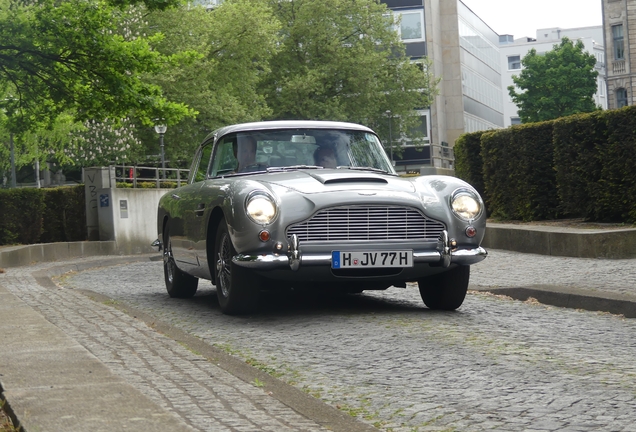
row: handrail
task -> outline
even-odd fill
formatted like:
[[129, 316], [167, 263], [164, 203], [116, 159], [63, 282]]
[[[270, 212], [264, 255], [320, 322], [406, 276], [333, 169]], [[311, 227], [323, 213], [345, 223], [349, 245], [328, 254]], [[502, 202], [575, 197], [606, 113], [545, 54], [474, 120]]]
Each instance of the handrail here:
[[137, 188], [139, 182], [155, 182], [156, 188], [161, 188], [162, 183], [171, 182], [176, 182], [178, 187], [186, 183], [190, 169], [149, 167], [133, 165], [112, 165], [111, 168], [114, 168], [115, 174], [115, 182], [121, 182], [132, 183], [132, 188]]

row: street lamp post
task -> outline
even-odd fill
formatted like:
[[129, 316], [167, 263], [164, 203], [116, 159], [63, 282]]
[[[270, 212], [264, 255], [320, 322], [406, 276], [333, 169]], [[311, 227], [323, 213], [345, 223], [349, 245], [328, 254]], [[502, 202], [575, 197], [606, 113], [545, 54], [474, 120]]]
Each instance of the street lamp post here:
[[165, 164], [164, 141], [164, 135], [167, 129], [167, 126], [163, 124], [159, 124], [161, 125], [155, 125], [155, 131], [159, 134], [160, 138], [161, 159], [162, 169], [162, 178], [164, 181], [166, 177], [165, 174]]

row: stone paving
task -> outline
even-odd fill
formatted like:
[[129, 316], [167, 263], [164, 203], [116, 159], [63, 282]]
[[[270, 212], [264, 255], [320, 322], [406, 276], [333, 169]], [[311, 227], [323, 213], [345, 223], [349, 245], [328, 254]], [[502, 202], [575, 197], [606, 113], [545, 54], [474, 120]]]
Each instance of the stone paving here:
[[[91, 301], [71, 288], [88, 289], [125, 303], [246, 360], [257, 363], [285, 381], [381, 429], [395, 431], [636, 431], [636, 321], [613, 315], [556, 308], [474, 292], [456, 313], [426, 310], [415, 287], [354, 295], [298, 294], [265, 296], [261, 312], [249, 317], [227, 317], [219, 312], [214, 287], [202, 280], [196, 297], [186, 300], [170, 299], [165, 292], [161, 262], [141, 262], [68, 274], [57, 281], [64, 288], [46, 289], [31, 283], [28, 269], [10, 269], [0, 282], [80, 343], [148, 396], [184, 417], [190, 425], [200, 430], [320, 430], [318, 426], [274, 404], [262, 424], [273, 424], [269, 429], [253, 426], [259, 423], [248, 414], [255, 406], [233, 406], [232, 393], [257, 403], [270, 402], [262, 390], [234, 380], [199, 357], [117, 310]], [[623, 293], [634, 291], [636, 260], [586, 260], [492, 251], [489, 259], [473, 267], [472, 285], [504, 287], [540, 284], [558, 284]], [[226, 421], [214, 415], [222, 408], [228, 412]], [[221, 385], [210, 383], [209, 375]]]
[[[317, 424], [299, 415], [256, 386], [244, 382], [137, 320], [112, 307], [93, 301], [76, 291], [62, 288], [46, 288], [38, 284], [30, 273], [56, 264], [48, 264], [10, 269], [4, 274], [0, 274], [0, 283], [86, 348], [113, 371], [164, 408], [179, 415], [189, 425], [198, 431], [327, 431]], [[101, 269], [109, 275], [102, 283], [113, 286], [112, 271], [118, 272], [118, 268]], [[136, 276], [128, 273], [126, 283], [134, 285]], [[100, 259], [93, 259], [98, 266]]]

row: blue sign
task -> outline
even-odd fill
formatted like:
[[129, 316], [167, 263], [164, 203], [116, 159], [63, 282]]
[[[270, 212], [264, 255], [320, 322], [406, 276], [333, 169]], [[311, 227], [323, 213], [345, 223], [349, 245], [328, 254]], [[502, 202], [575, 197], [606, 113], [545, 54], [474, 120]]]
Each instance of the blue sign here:
[[101, 194], [100, 197], [100, 207], [109, 207], [109, 195], [107, 194]]

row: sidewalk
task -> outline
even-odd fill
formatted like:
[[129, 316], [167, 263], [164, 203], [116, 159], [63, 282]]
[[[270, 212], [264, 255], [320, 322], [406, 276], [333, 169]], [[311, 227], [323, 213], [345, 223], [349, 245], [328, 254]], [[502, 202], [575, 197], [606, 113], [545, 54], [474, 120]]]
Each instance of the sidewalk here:
[[[163, 432], [204, 430], [219, 431], [250, 431], [361, 432], [377, 430], [262, 371], [169, 325], [154, 322], [153, 318], [133, 310], [125, 312], [125, 304], [114, 307], [109, 299], [75, 290], [61, 289], [54, 284], [50, 277], [72, 271], [142, 261], [157, 260], [157, 254], [114, 258], [101, 256], [7, 269], [0, 277], [0, 396], [6, 400], [9, 413], [26, 432], [92, 432], [135, 431]], [[172, 381], [170, 394], [149, 398], [130, 383], [151, 389], [155, 380]], [[185, 395], [201, 395], [197, 410], [182, 417], [174, 412]], [[100, 361], [94, 352], [102, 359], [109, 356], [100, 351], [105, 339], [110, 346], [117, 346], [116, 356], [105, 362]], [[46, 311], [47, 316], [57, 316], [52, 323], [41, 315]], [[129, 366], [135, 368], [136, 375], [130, 374]]]
[[[211, 431], [370, 431], [375, 429], [323, 403], [261, 371], [170, 326], [152, 323], [152, 317], [133, 316], [108, 305], [106, 300], [95, 295], [91, 299], [76, 290], [58, 289], [50, 277], [70, 271], [159, 258], [158, 254], [120, 257], [112, 243], [36, 245], [0, 249], [0, 265], [5, 271], [0, 277], [0, 396], [7, 401], [8, 409], [26, 431], [159, 431], [195, 431], [190, 425], [206, 421]], [[494, 248], [487, 259], [473, 268], [470, 289], [488, 291], [524, 300], [529, 297], [553, 305], [621, 313], [628, 317], [636, 317], [636, 258], [622, 259], [577, 258], [512, 252]], [[187, 422], [170, 409], [179, 402], [179, 394], [167, 396], [161, 404], [146, 397], [124, 379], [112, 371], [113, 364], [104, 364], [70, 334], [45, 319], [37, 308], [58, 309], [60, 320], [67, 320], [79, 328], [95, 326], [100, 336], [122, 342], [121, 356], [133, 356], [128, 361], [139, 363], [140, 368], [158, 369], [162, 378], [175, 380], [189, 392], [196, 392], [199, 384], [213, 376], [217, 400], [201, 402], [206, 404], [202, 413], [193, 413]], [[620, 235], [611, 234], [597, 244], [609, 245], [609, 250], [617, 250], [608, 239], [623, 239], [634, 234], [636, 230], [628, 230]], [[509, 232], [504, 237], [514, 245], [523, 244]], [[184, 370], [179, 369], [184, 364], [195, 364]], [[178, 370], [183, 375], [173, 376], [172, 370]], [[534, 229], [543, 237], [546, 231]], [[572, 244], [585, 244], [584, 239]]]

